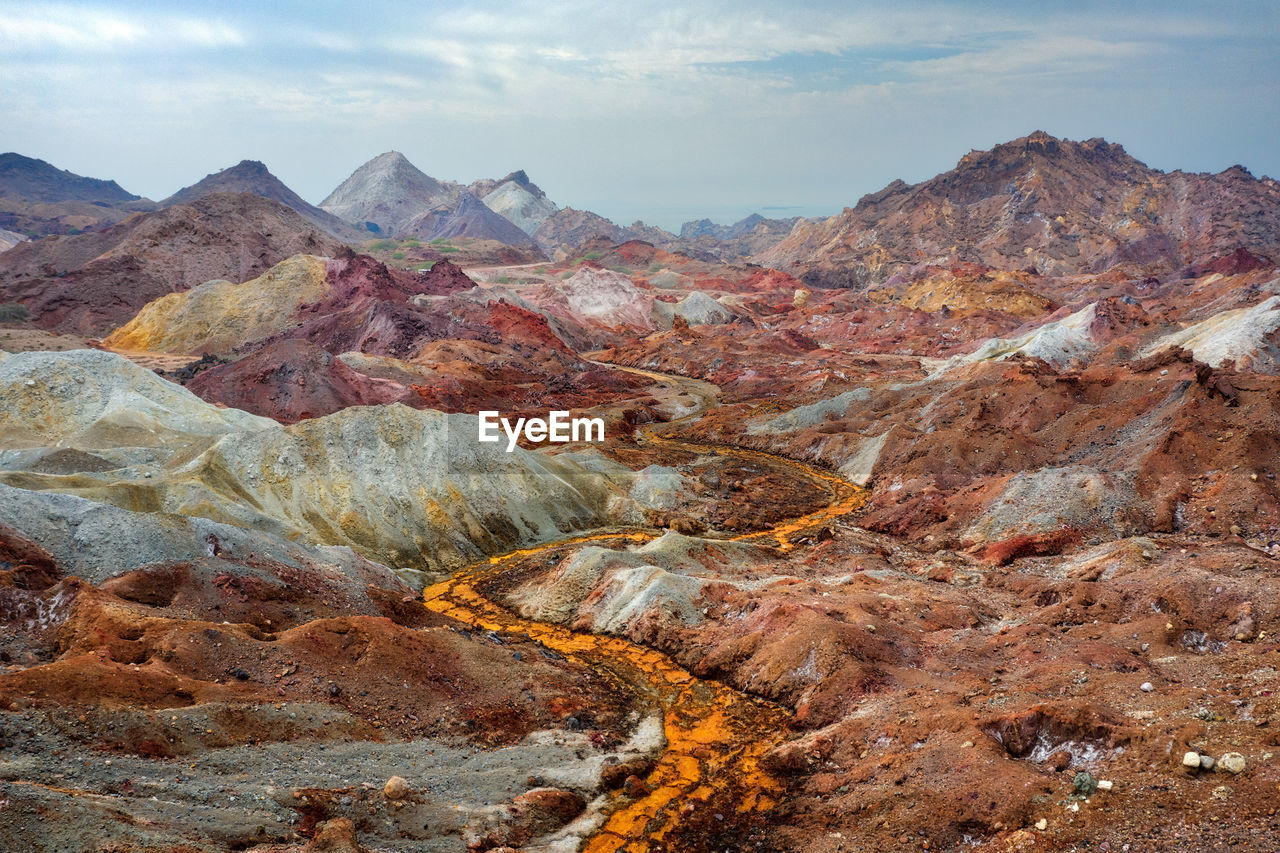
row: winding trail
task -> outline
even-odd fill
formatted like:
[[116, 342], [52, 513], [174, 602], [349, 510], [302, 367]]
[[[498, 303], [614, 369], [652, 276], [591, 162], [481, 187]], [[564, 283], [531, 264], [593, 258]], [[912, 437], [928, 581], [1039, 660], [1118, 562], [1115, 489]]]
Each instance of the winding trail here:
[[[765, 754], [788, 738], [790, 715], [780, 707], [715, 682], [698, 679], [662, 653], [621, 638], [576, 632], [561, 626], [523, 619], [487, 598], [480, 589], [525, 560], [569, 545], [627, 545], [651, 541], [661, 532], [640, 528], [621, 532], [583, 535], [495, 556], [422, 591], [426, 607], [483, 630], [525, 633], [547, 648], [583, 664], [652, 702], [663, 712], [666, 749], [645, 782], [650, 794], [635, 799], [616, 794], [605, 822], [582, 846], [591, 853], [659, 851], [682, 830], [697, 832], [697, 827], [726, 828], [754, 820], [761, 826], [784, 788], [760, 763]], [[821, 509], [769, 529], [734, 537], [737, 541], [770, 540], [785, 551], [800, 533], [862, 508], [868, 493], [829, 472], [769, 453], [691, 442], [660, 435], [666, 424], [646, 428], [640, 441], [697, 453], [715, 453], [784, 468], [829, 493], [830, 501]], [[681, 420], [697, 416], [716, 404], [717, 387], [699, 380], [597, 362], [610, 368], [648, 377], [658, 385], [652, 395], [682, 410]], [[697, 401], [690, 412], [686, 399]]]

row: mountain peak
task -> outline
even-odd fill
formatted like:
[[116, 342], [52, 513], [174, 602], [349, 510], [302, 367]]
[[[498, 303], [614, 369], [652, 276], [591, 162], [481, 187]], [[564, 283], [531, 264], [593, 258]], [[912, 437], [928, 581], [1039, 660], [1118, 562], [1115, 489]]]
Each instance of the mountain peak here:
[[368, 233], [345, 223], [337, 217], [306, 202], [271, 172], [263, 162], [246, 159], [231, 167], [208, 175], [197, 183], [184, 188], [161, 202], [162, 206], [189, 203], [212, 193], [247, 193], [271, 199], [293, 209], [314, 225], [343, 240], [356, 241], [368, 238]]
[[127, 192], [114, 181], [85, 177], [56, 167], [43, 160], [29, 157], [14, 152], [0, 153], [0, 196], [8, 196], [37, 202], [100, 201], [115, 203], [139, 200], [139, 196]]
[[[1233, 168], [1216, 176], [1154, 170], [1127, 153], [1123, 147], [1098, 137], [1076, 142], [1040, 131], [962, 156], [955, 168], [912, 186], [898, 181], [863, 197], [856, 206], [820, 224], [796, 228], [785, 240], [759, 256], [762, 263], [803, 263], [807, 282], [856, 287], [884, 280], [924, 258], [944, 258], [1002, 269], [1034, 268], [1045, 275], [1093, 274], [1122, 266], [1145, 275], [1181, 269], [1194, 260], [1223, 254], [1239, 246], [1270, 257], [1280, 245], [1280, 219], [1265, 215], [1242, 217], [1239, 210], [1273, 210], [1277, 189]], [[1198, 201], [1200, 213], [1188, 218], [1189, 199]]]
[[1148, 169], [1145, 165], [1128, 154], [1122, 146], [1100, 137], [1079, 141], [1056, 137], [1044, 131], [1036, 130], [1026, 136], [995, 145], [991, 150], [972, 150], [958, 161], [957, 170], [969, 167], [989, 167], [995, 165], [1009, 165], [1026, 161], [1033, 161], [1049, 163], [1076, 160], [1098, 163], [1106, 162], [1125, 171]]
[[379, 234], [396, 235], [419, 214], [440, 205], [452, 206], [457, 201], [459, 188], [455, 183], [440, 181], [426, 174], [415, 166], [400, 152], [393, 150], [376, 156], [362, 165], [320, 203], [320, 207], [345, 221], [362, 225]]
[[498, 185], [508, 182], [514, 182], [526, 188], [530, 188], [532, 184], [527, 174], [523, 169], [519, 169], [510, 173], [506, 176], [498, 181]]

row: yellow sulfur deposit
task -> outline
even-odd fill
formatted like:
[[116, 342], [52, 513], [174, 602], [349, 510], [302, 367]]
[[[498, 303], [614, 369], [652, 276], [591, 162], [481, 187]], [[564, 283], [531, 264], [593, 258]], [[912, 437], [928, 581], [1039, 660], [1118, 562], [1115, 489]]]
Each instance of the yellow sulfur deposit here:
[[103, 342], [107, 348], [126, 352], [225, 353], [248, 341], [254, 341], [295, 325], [294, 310], [300, 305], [315, 301], [329, 294], [325, 259], [309, 255], [296, 255], [276, 265], [257, 278], [238, 284], [222, 280], [209, 281], [185, 292], [168, 294], [148, 304], [128, 323], [112, 332]]

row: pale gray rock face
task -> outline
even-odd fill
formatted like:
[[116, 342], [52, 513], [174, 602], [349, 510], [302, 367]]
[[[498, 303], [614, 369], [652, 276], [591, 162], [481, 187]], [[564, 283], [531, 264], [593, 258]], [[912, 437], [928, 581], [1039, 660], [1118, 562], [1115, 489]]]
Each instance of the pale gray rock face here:
[[964, 542], [977, 543], [999, 541], [1013, 536], [1047, 533], [1065, 526], [1093, 532], [1105, 531], [1112, 535], [1120, 535], [1125, 513], [1138, 504], [1131, 474], [1112, 474], [1084, 466], [1072, 465], [1061, 467], [1048, 467], [1018, 474], [1010, 479], [1004, 491], [964, 533]]
[[728, 307], [701, 291], [694, 291], [676, 303], [654, 302], [654, 317], [656, 325], [663, 329], [670, 329], [677, 316], [690, 326], [721, 325], [731, 322], [736, 315]]
[[520, 586], [510, 598], [526, 618], [572, 625], [601, 633], [622, 634], [647, 620], [672, 621], [687, 625], [700, 623], [704, 617], [698, 603], [707, 584], [729, 582], [708, 567], [711, 553], [746, 563], [761, 560], [761, 552], [756, 545], [705, 539], [669, 532], [636, 548], [618, 549], [586, 545], [563, 562], [552, 574]]
[[574, 455], [556, 455], [478, 441], [478, 418], [399, 406], [355, 407], [287, 427], [237, 410], [216, 408], [115, 354], [80, 351], [12, 355], [0, 362], [0, 482], [24, 489], [80, 495], [100, 503], [205, 519], [266, 532], [295, 541], [348, 546], [383, 564], [434, 570], [456, 567], [490, 554], [563, 537], [573, 531], [640, 521], [641, 510], [629, 495], [634, 473], [585, 465]]
[[360, 167], [340, 185], [321, 203], [320, 207], [345, 221], [362, 226], [373, 222], [381, 236], [397, 237], [416, 216], [436, 206], [456, 204], [462, 190], [461, 186], [452, 182], [437, 180], [418, 169], [399, 152], [389, 151], [372, 159]]
[[482, 196], [482, 201], [491, 209], [509, 220], [528, 235], [533, 235], [546, 219], [558, 210], [558, 206], [547, 197], [540, 188], [528, 181], [523, 172], [518, 172], [501, 183], [493, 190]]
[[247, 557], [309, 572], [343, 589], [350, 597], [361, 598], [370, 583], [392, 590], [403, 586], [392, 570], [363, 558], [347, 547], [305, 545], [272, 534], [195, 517], [128, 510], [66, 494], [32, 491], [0, 485], [0, 523], [47, 550], [63, 571], [97, 585], [110, 578], [150, 565], [209, 560], [241, 575], [245, 566], [232, 564]]
[[4, 229], [0, 229], [0, 252], [6, 251], [19, 243], [27, 240], [28, 238], [21, 234]]
[[[1273, 296], [1253, 306], [1224, 311], [1158, 339], [1142, 351], [1143, 356], [1151, 355], [1172, 347], [1181, 347], [1190, 351], [1196, 359], [1214, 367], [1220, 367], [1233, 363], [1237, 369], [1248, 369], [1273, 375], [1280, 374], [1280, 348], [1274, 340], [1276, 330], [1280, 328], [1280, 296]], [[1267, 287], [1274, 288], [1280, 281], [1273, 281]]]

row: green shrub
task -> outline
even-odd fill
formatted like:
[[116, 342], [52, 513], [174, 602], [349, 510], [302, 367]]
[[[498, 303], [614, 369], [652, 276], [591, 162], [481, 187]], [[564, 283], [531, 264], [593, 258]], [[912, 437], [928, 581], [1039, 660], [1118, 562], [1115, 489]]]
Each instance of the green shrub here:
[[0, 303], [0, 322], [24, 322], [29, 319], [30, 313], [27, 307], [20, 303], [11, 302], [7, 303]]

